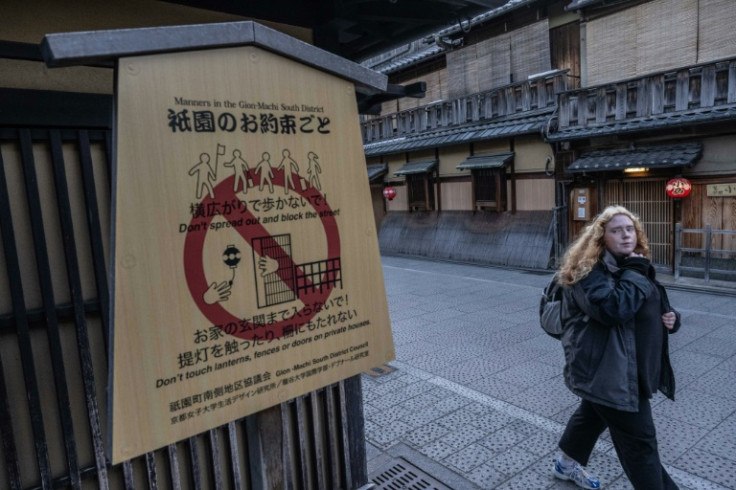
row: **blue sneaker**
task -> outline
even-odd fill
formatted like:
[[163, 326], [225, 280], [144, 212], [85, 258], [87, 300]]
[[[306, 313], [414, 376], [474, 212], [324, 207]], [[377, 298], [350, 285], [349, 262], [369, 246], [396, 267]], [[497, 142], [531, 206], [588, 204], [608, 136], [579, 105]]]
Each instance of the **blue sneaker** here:
[[553, 473], [556, 478], [563, 480], [569, 480], [573, 482], [578, 486], [582, 488], [591, 490], [601, 488], [600, 481], [595, 477], [588, 474], [583, 467], [576, 462], [574, 462], [569, 466], [564, 466], [557, 458], [553, 469]]

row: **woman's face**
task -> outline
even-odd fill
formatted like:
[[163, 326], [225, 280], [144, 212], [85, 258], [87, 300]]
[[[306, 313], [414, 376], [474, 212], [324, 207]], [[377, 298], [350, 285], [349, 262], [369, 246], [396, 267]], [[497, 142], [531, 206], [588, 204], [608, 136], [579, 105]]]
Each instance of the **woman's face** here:
[[604, 239], [606, 248], [615, 256], [620, 257], [627, 257], [633, 252], [637, 244], [637, 236], [633, 221], [627, 215], [616, 215], [605, 225]]

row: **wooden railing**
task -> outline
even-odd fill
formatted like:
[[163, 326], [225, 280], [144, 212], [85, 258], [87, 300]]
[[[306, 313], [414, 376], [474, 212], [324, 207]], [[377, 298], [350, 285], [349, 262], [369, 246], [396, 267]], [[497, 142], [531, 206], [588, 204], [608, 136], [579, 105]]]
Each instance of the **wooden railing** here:
[[398, 112], [376, 117], [364, 117], [361, 123], [363, 140], [366, 143], [429, 131], [439, 128], [490, 120], [556, 106], [556, 94], [567, 89], [567, 71], [557, 71], [547, 75], [502, 87], [446, 101], [442, 101]]
[[567, 91], [559, 95], [559, 129], [574, 127], [583, 127], [615, 121], [707, 108], [736, 103], [736, 58], [652, 74], [644, 77], [608, 84]]
[[[683, 271], [702, 273], [705, 283], [709, 282], [712, 273], [736, 279], [736, 269], [722, 269], [714, 268], [714, 264], [733, 264], [734, 260], [729, 257], [736, 257], [736, 250], [713, 249], [713, 235], [728, 236], [736, 236], [736, 230], [712, 230], [711, 225], [707, 224], [705, 229], [684, 229], [681, 223], [676, 223], [675, 230], [675, 253], [674, 276], [677, 280]], [[690, 234], [701, 235], [702, 248], [696, 248], [684, 247], [684, 234]], [[683, 252], [699, 259], [697, 266], [683, 266]]]

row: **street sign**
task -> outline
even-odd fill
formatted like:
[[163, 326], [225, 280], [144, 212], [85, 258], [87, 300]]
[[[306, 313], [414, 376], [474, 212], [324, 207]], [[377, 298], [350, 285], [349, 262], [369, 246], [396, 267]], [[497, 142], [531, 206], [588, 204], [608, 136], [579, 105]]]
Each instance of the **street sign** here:
[[253, 45], [229, 48], [120, 58], [117, 72], [116, 125], [116, 157], [113, 175], [113, 343], [111, 366], [111, 458], [114, 464], [178, 441], [354, 375], [391, 360], [394, 353], [353, 83]]

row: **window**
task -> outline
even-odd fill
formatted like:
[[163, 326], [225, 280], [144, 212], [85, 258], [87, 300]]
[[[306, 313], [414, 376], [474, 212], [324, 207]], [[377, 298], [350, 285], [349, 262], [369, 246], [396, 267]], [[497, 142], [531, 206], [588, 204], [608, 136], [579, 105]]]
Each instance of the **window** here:
[[435, 206], [434, 203], [434, 186], [431, 181], [429, 173], [406, 175], [407, 182], [409, 205], [409, 210], [433, 210]]
[[426, 210], [430, 211], [435, 209], [434, 184], [437, 171], [438, 160], [431, 160], [429, 161], [407, 162], [404, 166], [393, 174], [397, 176], [405, 176], [406, 180], [408, 195], [408, 207], [409, 211], [418, 210]]
[[491, 168], [472, 170], [473, 187], [475, 192], [474, 199], [476, 208], [493, 208], [497, 211], [505, 211], [507, 206], [507, 191], [505, 166], [500, 168]]
[[461, 170], [470, 170], [471, 174], [473, 194], [473, 209], [490, 208], [498, 212], [506, 211], [508, 206], [507, 191], [507, 167], [510, 163], [513, 175], [513, 152], [506, 153], [473, 155], [456, 167]]

